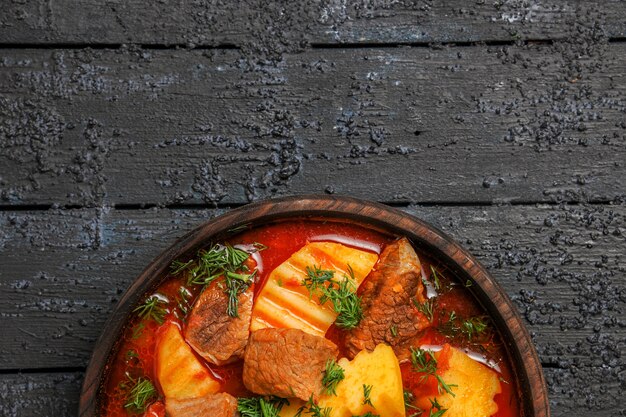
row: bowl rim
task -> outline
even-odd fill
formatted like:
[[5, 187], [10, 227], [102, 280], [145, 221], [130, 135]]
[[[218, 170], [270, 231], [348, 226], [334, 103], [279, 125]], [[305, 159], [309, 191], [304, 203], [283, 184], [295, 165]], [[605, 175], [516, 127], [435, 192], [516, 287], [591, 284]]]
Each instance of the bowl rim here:
[[456, 272], [471, 278], [474, 284], [469, 289], [488, 312], [502, 336], [516, 379], [521, 416], [550, 417], [550, 411], [546, 384], [540, 361], [529, 334], [510, 298], [486, 269], [467, 251], [441, 230], [408, 213], [386, 205], [346, 196], [307, 194], [265, 200], [244, 205], [204, 222], [176, 240], [171, 246], [159, 253], [135, 279], [124, 293], [106, 322], [96, 343], [86, 370], [79, 401], [79, 417], [98, 416], [98, 392], [102, 383], [108, 361], [118, 342], [116, 336], [125, 328], [127, 316], [148, 291], [156, 287], [165, 279], [172, 261], [194, 253], [213, 239], [235, 234], [235, 230], [243, 226], [253, 227], [273, 221], [293, 218], [318, 217], [352, 222], [389, 233], [407, 236], [415, 246], [424, 247], [428, 254], [442, 261]]

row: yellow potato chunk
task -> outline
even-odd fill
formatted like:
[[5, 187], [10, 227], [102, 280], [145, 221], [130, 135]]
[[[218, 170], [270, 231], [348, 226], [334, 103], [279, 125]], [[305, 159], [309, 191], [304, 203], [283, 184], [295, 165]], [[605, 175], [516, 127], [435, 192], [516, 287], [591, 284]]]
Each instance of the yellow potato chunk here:
[[378, 254], [352, 248], [338, 243], [328, 242], [313, 242], [306, 245], [295, 253], [287, 260], [273, 270], [258, 297], [253, 308], [251, 324], [251, 331], [269, 327], [282, 328], [296, 328], [315, 335], [323, 337], [330, 326], [335, 320], [337, 315], [329, 302], [321, 306], [316, 296], [311, 297], [308, 290], [301, 284], [307, 275], [306, 268], [311, 267], [334, 271], [334, 280], [350, 279], [349, 268], [353, 270], [355, 288], [359, 286], [363, 280], [368, 274], [378, 259]]
[[[372, 353], [366, 350], [360, 351], [353, 360], [341, 359], [338, 363], [345, 371], [345, 379], [337, 385], [337, 397], [341, 397], [350, 415], [360, 415], [370, 412], [381, 417], [405, 417], [405, 412], [402, 379], [399, 364], [392, 348], [384, 344], [378, 344]], [[364, 404], [364, 385], [372, 387], [369, 396], [372, 405]]]
[[[493, 370], [471, 358], [463, 352], [451, 347], [448, 369], [440, 373], [443, 381], [450, 386], [457, 385], [451, 389], [455, 396], [445, 392], [436, 398], [442, 409], [447, 409], [444, 417], [490, 417], [498, 411], [498, 407], [494, 399], [495, 395], [501, 392], [501, 385], [497, 373]], [[421, 398], [417, 404], [425, 409], [430, 408], [430, 401], [426, 398]]]
[[[405, 413], [402, 380], [398, 361], [391, 347], [380, 343], [371, 353], [363, 349], [351, 362], [344, 358], [338, 361], [338, 365], [343, 368], [345, 377], [336, 387], [336, 395], [326, 394], [321, 396], [317, 406], [323, 408], [331, 408], [330, 417], [344, 417], [359, 416], [368, 412], [381, 417], [405, 417]], [[290, 405], [283, 408], [280, 413], [280, 417], [293, 417], [305, 402], [298, 400], [290, 400]], [[369, 396], [371, 404], [365, 404], [364, 385], [372, 386]]]
[[214, 379], [208, 369], [201, 364], [185, 341], [178, 326], [168, 321], [164, 326], [157, 341], [156, 350], [157, 367], [156, 372], [158, 381], [166, 398], [179, 399], [197, 398], [210, 393], [217, 393], [220, 389], [220, 383]]

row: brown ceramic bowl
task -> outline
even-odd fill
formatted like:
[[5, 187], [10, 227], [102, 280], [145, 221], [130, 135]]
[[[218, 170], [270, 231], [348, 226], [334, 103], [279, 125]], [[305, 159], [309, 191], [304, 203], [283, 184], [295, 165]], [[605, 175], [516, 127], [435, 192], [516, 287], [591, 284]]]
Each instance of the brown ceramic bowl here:
[[407, 236], [421, 250], [453, 270], [463, 282], [470, 278], [475, 282], [469, 289], [486, 310], [497, 327], [509, 355], [519, 392], [522, 417], [549, 417], [550, 413], [546, 387], [540, 362], [529, 335], [520, 317], [508, 296], [490, 274], [464, 249], [443, 232], [408, 214], [380, 204], [344, 197], [320, 195], [311, 195], [270, 200], [246, 205], [207, 222], [182, 237], [150, 263], [124, 294], [107, 323], [98, 341], [87, 369], [80, 398], [79, 413], [80, 417], [97, 416], [99, 412], [99, 392], [107, 372], [107, 363], [115, 352], [127, 318], [139, 301], [166, 278], [172, 261], [190, 256], [210, 242], [223, 239], [244, 225], [253, 227], [277, 220], [295, 218], [325, 218], [351, 222], [391, 234]]

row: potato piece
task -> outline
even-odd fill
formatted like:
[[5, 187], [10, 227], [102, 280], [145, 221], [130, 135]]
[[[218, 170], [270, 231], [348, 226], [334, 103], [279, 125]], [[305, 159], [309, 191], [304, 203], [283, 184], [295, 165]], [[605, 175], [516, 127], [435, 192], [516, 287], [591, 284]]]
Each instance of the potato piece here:
[[[451, 347], [448, 360], [447, 369], [440, 373], [441, 378], [450, 386], [457, 385], [451, 389], [455, 396], [445, 392], [435, 397], [443, 410], [447, 409], [444, 417], [490, 417], [498, 411], [498, 407], [494, 400], [495, 395], [501, 392], [501, 384], [495, 371], [476, 361], [460, 350]], [[416, 403], [420, 408], [429, 409], [431, 405], [429, 398], [420, 398]], [[435, 352], [435, 357], [439, 360], [439, 352]]]
[[[323, 408], [331, 408], [330, 417], [342, 417], [359, 416], [368, 412], [381, 417], [405, 417], [405, 413], [402, 380], [398, 361], [391, 347], [383, 344], [378, 344], [373, 352], [363, 350], [351, 361], [344, 358], [338, 361], [338, 365], [343, 368], [345, 377], [336, 387], [336, 395], [321, 395], [317, 406]], [[304, 405], [305, 401], [289, 399], [291, 405], [283, 407], [280, 413], [280, 417], [294, 417], [300, 407]], [[372, 385], [369, 397], [372, 405], [364, 404], [364, 392], [363, 385]]]
[[184, 340], [178, 326], [172, 322], [167, 322], [160, 331], [156, 347], [156, 355], [157, 365], [156, 372], [158, 381], [166, 398], [183, 399], [200, 397], [210, 393], [217, 393], [220, 388], [220, 383], [214, 379], [209, 371], [195, 356], [191, 348]]
[[[292, 417], [296, 416], [301, 407], [307, 403], [301, 399], [295, 398], [288, 398], [289, 404], [282, 407], [279, 413], [279, 417]], [[304, 416], [307, 416], [306, 412], [301, 414]]]
[[337, 316], [329, 302], [321, 306], [316, 296], [310, 297], [308, 290], [300, 284], [307, 275], [306, 268], [315, 266], [325, 270], [335, 271], [334, 278], [340, 280], [349, 277], [348, 266], [352, 268], [355, 280], [354, 284], [357, 288], [368, 274], [378, 259], [377, 254], [356, 249], [338, 243], [326, 242], [313, 242], [306, 245], [295, 253], [287, 260], [272, 271], [264, 287], [256, 299], [252, 314], [251, 331], [269, 327], [284, 328], [296, 328], [315, 335], [323, 337], [330, 326], [335, 320]]
[[[342, 397], [345, 405], [351, 415], [360, 415], [370, 412], [381, 417], [405, 417], [405, 412], [402, 381], [401, 373], [398, 361], [391, 347], [384, 344], [378, 344], [372, 353], [366, 350], [360, 351], [353, 360], [341, 359], [338, 363], [345, 371], [345, 378], [337, 387], [337, 396]], [[369, 397], [372, 405], [364, 404], [364, 385], [372, 386]]]

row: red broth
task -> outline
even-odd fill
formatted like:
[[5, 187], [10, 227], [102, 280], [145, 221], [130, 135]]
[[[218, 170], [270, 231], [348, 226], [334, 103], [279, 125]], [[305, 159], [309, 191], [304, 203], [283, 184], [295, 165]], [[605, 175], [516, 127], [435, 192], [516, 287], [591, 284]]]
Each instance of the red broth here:
[[[261, 243], [268, 248], [253, 255], [258, 270], [255, 287], [255, 298], [261, 290], [268, 276], [274, 269], [307, 243], [314, 241], [331, 241], [380, 254], [386, 244], [397, 238], [352, 224], [330, 221], [297, 220], [275, 223], [245, 231], [228, 240], [231, 245]], [[452, 273], [433, 263], [427, 255], [417, 251], [427, 277], [432, 281], [431, 264], [437, 270], [440, 283], [432, 327], [423, 333], [420, 345], [437, 346], [447, 343], [474, 353], [490, 363], [499, 373], [502, 389], [495, 399], [499, 409], [497, 417], [519, 417], [519, 403], [512, 373], [499, 339], [495, 332], [487, 339], [469, 346], [463, 339], [447, 337], [436, 329], [443, 325], [452, 311], [463, 317], [485, 314], [461, 282], [454, 278]], [[128, 390], [129, 378], [149, 378], [160, 392], [156, 378], [155, 347], [160, 325], [152, 320], [142, 320], [133, 313], [125, 331], [119, 348], [107, 367], [107, 377], [100, 396], [102, 416], [111, 417], [127, 417], [136, 414], [124, 407]], [[168, 313], [164, 320], [172, 320], [183, 326], [183, 314], [178, 306], [182, 299], [180, 295], [181, 288], [188, 290], [187, 305], [192, 306], [200, 291], [200, 286], [188, 286], [184, 277], [170, 276], [158, 288], [156, 292], [168, 300]], [[213, 366], [197, 356], [222, 384], [222, 391], [237, 397], [254, 395], [244, 387], [242, 380], [242, 361], [226, 366]], [[414, 385], [415, 376], [409, 363], [402, 363], [401, 368], [405, 388]], [[159, 396], [143, 415], [153, 417], [163, 417], [165, 412]], [[325, 336], [342, 348], [341, 331], [332, 325]]]

